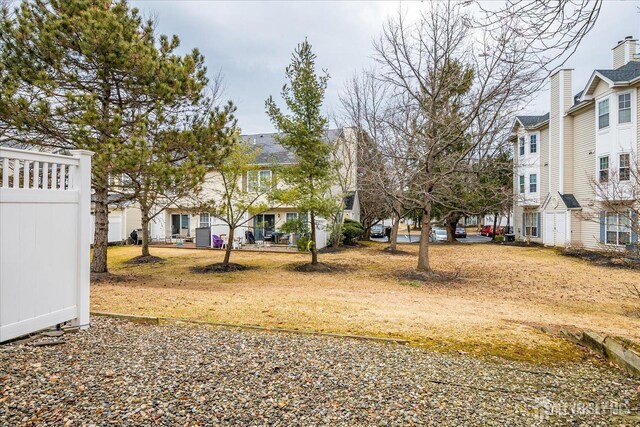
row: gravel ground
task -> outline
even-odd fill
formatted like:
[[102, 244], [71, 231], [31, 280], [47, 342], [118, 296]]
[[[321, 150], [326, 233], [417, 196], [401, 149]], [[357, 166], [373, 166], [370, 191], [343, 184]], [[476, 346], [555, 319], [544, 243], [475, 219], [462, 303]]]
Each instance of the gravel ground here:
[[65, 335], [66, 344], [44, 347], [10, 344], [0, 346], [0, 425], [106, 425], [442, 425], [610, 425], [616, 422], [634, 426], [640, 419], [614, 415], [636, 409], [640, 383], [617, 370], [595, 361], [549, 369], [522, 363], [481, 361], [467, 356], [444, 355], [406, 347], [345, 339], [181, 325], [148, 326], [115, 319], [93, 318], [92, 328], [79, 333]]

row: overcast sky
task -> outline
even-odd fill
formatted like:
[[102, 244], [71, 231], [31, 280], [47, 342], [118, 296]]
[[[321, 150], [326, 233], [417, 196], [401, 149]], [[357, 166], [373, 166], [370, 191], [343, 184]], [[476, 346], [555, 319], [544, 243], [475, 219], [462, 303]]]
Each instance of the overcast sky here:
[[[238, 107], [238, 117], [243, 133], [260, 133], [273, 132], [274, 128], [265, 113], [264, 103], [270, 94], [281, 104], [280, 91], [284, 81], [284, 70], [296, 45], [307, 37], [317, 55], [317, 65], [328, 70], [331, 77], [326, 95], [325, 110], [331, 112], [339, 108], [338, 96], [346, 81], [358, 70], [372, 65], [372, 40], [377, 37], [388, 14], [397, 12], [399, 2], [249, 2], [145, 0], [131, 2], [147, 17], [157, 17], [159, 33], [179, 35], [183, 52], [196, 47], [203, 53], [211, 76], [221, 70], [225, 85], [225, 99], [232, 99]], [[605, 1], [601, 15], [595, 27], [566, 66], [575, 69], [573, 83], [574, 93], [582, 89], [594, 68], [611, 68], [611, 50], [618, 41], [629, 35], [640, 38], [640, 0], [627, 1]], [[548, 112], [548, 93], [543, 93], [527, 108], [533, 114]], [[402, 7], [410, 14], [418, 13], [421, 4], [403, 2]]]

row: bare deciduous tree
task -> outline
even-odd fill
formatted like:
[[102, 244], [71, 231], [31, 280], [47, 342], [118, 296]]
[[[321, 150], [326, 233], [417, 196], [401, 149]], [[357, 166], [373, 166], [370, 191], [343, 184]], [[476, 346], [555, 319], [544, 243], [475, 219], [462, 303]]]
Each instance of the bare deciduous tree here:
[[517, 36], [516, 29], [508, 26], [497, 30], [471, 33], [471, 24], [458, 3], [438, 3], [430, 5], [414, 24], [409, 22], [400, 14], [387, 22], [380, 40], [375, 44], [376, 58], [382, 68], [381, 79], [392, 88], [396, 103], [395, 111], [402, 116], [403, 120], [394, 120], [395, 142], [385, 154], [399, 159], [410, 174], [410, 191], [404, 193], [403, 204], [421, 207], [422, 228], [417, 270], [431, 273], [428, 246], [435, 197], [441, 188], [450, 186], [461, 165], [471, 158], [479, 160], [496, 144], [507, 144], [498, 139], [508, 119], [518, 107], [521, 98], [528, 95], [534, 88], [533, 78], [539, 70], [531, 65], [529, 54]]
[[[617, 170], [607, 167], [600, 170], [597, 176], [589, 178], [596, 199], [582, 210], [581, 215], [583, 219], [599, 223], [602, 228], [601, 235], [601, 244], [603, 249], [609, 250], [622, 248], [629, 244], [637, 244], [640, 231], [640, 224], [638, 220], [640, 211], [640, 171], [637, 157], [629, 152], [620, 154]], [[640, 249], [635, 245], [630, 247], [632, 255], [640, 256]]]
[[552, 1], [526, 0], [506, 0], [502, 3], [482, 3], [478, 1], [469, 2], [469, 4], [477, 4], [481, 11], [476, 17], [473, 25], [477, 28], [499, 33], [503, 28], [510, 28], [513, 36], [523, 41], [522, 49], [528, 53], [527, 57], [522, 58], [543, 71], [536, 76], [538, 84], [543, 84], [547, 77], [555, 70], [564, 65], [569, 58], [573, 55], [584, 38], [593, 28], [600, 14], [603, 4], [603, 0], [574, 0]]

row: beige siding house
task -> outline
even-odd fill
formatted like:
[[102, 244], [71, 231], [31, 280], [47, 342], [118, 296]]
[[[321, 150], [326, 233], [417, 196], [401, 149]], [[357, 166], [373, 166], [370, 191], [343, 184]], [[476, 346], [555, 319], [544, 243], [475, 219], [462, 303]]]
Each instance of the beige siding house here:
[[[327, 140], [338, 145], [336, 151], [341, 168], [339, 175], [341, 184], [331, 189], [332, 194], [344, 197], [344, 218], [359, 220], [360, 214], [357, 187], [355, 134], [351, 128], [327, 130]], [[171, 241], [179, 236], [192, 237], [196, 236], [196, 228], [211, 227], [212, 233], [220, 235], [228, 234], [229, 229], [227, 225], [208, 212], [195, 213], [190, 210], [176, 207], [167, 209], [152, 221], [150, 233], [152, 239], [158, 241]], [[261, 186], [265, 182], [272, 183], [276, 174], [275, 168], [296, 162], [295, 156], [282, 147], [276, 140], [276, 134], [242, 135], [242, 138], [259, 149], [255, 174], [250, 181], [244, 175], [242, 185], [245, 189], [250, 182]], [[236, 231], [236, 237], [244, 239], [246, 231], [251, 231], [256, 240], [263, 240], [279, 230], [287, 220], [306, 216], [306, 212], [299, 212], [293, 206], [277, 205], [254, 217], [247, 217], [247, 223]], [[219, 172], [211, 171], [207, 175], [203, 188], [203, 199], [213, 200], [222, 188]], [[319, 219], [320, 232], [326, 229], [326, 220]], [[317, 243], [319, 249], [326, 243], [320, 236]]]
[[512, 130], [515, 169], [514, 178], [514, 231], [517, 239], [564, 247], [584, 247], [589, 249], [618, 248], [637, 242], [634, 208], [628, 218], [607, 208], [612, 198], [604, 193], [610, 187], [629, 189], [616, 203], [626, 206], [637, 206], [637, 182], [629, 176], [629, 168], [637, 171], [638, 147], [640, 138], [640, 56], [637, 52], [637, 41], [629, 36], [613, 47], [612, 68], [595, 70], [580, 92], [573, 94], [572, 69], [561, 69], [550, 77], [550, 112], [543, 115], [516, 117]]

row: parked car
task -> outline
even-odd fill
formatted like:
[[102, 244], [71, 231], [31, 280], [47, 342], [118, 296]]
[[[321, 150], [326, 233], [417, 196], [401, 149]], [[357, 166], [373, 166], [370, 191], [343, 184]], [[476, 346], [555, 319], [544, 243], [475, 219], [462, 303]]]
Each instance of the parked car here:
[[467, 233], [465, 228], [460, 226], [457, 226], [455, 230], [455, 237], [458, 238], [465, 238], [467, 237]]
[[[481, 228], [480, 233], [482, 236], [493, 237], [494, 234], [492, 225], [485, 225], [485, 226]], [[507, 228], [502, 226], [500, 226], [495, 229], [495, 235], [497, 236], [505, 234], [509, 231]]]
[[443, 228], [435, 228], [431, 230], [430, 242], [436, 242], [447, 241], [447, 230]]
[[376, 224], [371, 227], [370, 237], [377, 238], [381, 238], [385, 237], [385, 230], [383, 225], [381, 224]]
[[492, 225], [484, 225], [480, 230], [481, 237], [482, 236], [492, 237], [493, 235], [493, 229]]

